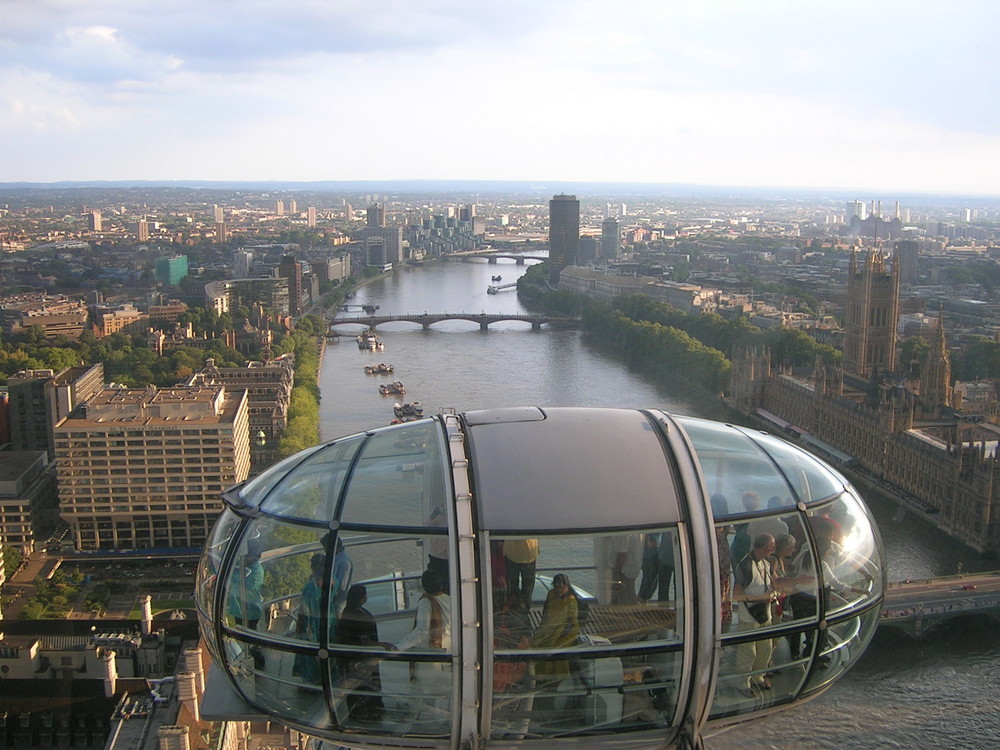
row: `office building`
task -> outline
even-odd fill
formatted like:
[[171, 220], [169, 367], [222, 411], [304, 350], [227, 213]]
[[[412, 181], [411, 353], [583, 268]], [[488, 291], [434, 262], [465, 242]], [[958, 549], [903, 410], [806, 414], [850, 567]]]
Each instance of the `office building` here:
[[612, 217], [608, 217], [602, 223], [602, 231], [600, 241], [600, 255], [602, 259], [614, 259], [618, 257], [620, 253], [621, 243], [621, 225], [619, 220]]
[[297, 261], [293, 255], [284, 255], [278, 268], [278, 276], [288, 279], [289, 303], [289, 313], [294, 316], [302, 315], [304, 303], [303, 270], [302, 262]]
[[851, 224], [866, 219], [868, 215], [867, 205], [864, 201], [855, 200], [846, 203], [846, 223]]
[[244, 367], [217, 367], [213, 359], [207, 359], [204, 368], [191, 376], [185, 385], [223, 385], [229, 390], [245, 389], [248, 394], [248, 418], [250, 445], [250, 475], [256, 475], [276, 461], [278, 444], [287, 424], [287, 415], [294, 378], [293, 359], [285, 356], [268, 362], [251, 361]]
[[558, 283], [559, 273], [564, 266], [577, 264], [579, 248], [580, 204], [574, 195], [559, 194], [550, 199], [549, 256], [549, 282]]
[[36, 326], [42, 330], [47, 339], [59, 336], [66, 336], [73, 339], [79, 339], [85, 328], [88, 316], [86, 304], [81, 300], [69, 298], [63, 295], [51, 295], [30, 293], [0, 299], [0, 321], [5, 332], [13, 334], [21, 333], [31, 327]]
[[249, 398], [246, 390], [217, 386], [133, 389], [106, 387], [54, 427], [60, 511], [78, 550], [103, 550], [160, 547], [189, 548], [201, 546], [218, 512], [220, 491], [247, 478], [250, 466], [249, 425]]
[[919, 253], [920, 246], [918, 241], [914, 240], [897, 240], [893, 245], [896, 261], [899, 263], [900, 269], [899, 275], [901, 284], [911, 284], [915, 282], [917, 277]]
[[52, 429], [54, 425], [103, 388], [104, 371], [102, 362], [93, 365], [72, 367], [57, 373], [50, 369], [26, 370], [13, 374], [8, 378], [9, 416], [12, 448], [16, 451], [45, 451], [51, 458], [54, 454]]
[[386, 227], [386, 210], [385, 205], [370, 205], [366, 210], [366, 220], [368, 228], [382, 228]]
[[252, 309], [255, 305], [259, 305], [270, 315], [277, 318], [289, 315], [289, 279], [278, 277], [261, 277], [225, 280], [210, 282], [205, 287], [206, 305], [220, 315], [231, 311], [242, 305]]
[[247, 278], [251, 277], [254, 259], [254, 254], [252, 250], [241, 249], [236, 250], [233, 254], [233, 277], [239, 279]]
[[187, 255], [175, 255], [160, 258], [156, 261], [154, 274], [157, 281], [166, 286], [177, 286], [188, 274], [188, 259]]
[[58, 507], [55, 474], [51, 469], [49, 455], [44, 451], [5, 451], [0, 462], [0, 544], [9, 546], [27, 555], [35, 551], [36, 540], [41, 540], [46, 532], [53, 528], [58, 516]]

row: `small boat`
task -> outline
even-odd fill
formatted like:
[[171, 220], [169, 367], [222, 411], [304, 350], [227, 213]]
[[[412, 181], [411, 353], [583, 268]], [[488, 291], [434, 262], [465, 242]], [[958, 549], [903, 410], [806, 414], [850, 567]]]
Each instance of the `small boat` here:
[[384, 350], [384, 344], [381, 339], [374, 330], [370, 329], [358, 335], [356, 339], [360, 350]]
[[423, 408], [419, 401], [414, 401], [401, 404], [396, 402], [393, 408], [394, 414], [396, 418], [405, 421], [422, 418], [423, 416]]
[[391, 364], [381, 363], [375, 364], [364, 365], [364, 370], [366, 374], [374, 375], [379, 374], [390, 374], [394, 372], [394, 366]]
[[380, 384], [379, 390], [382, 395], [397, 394], [405, 394], [406, 390], [405, 387], [401, 381], [396, 380], [389, 384]]
[[493, 282], [498, 282], [502, 280], [502, 276], [500, 275], [494, 275], [491, 277]]

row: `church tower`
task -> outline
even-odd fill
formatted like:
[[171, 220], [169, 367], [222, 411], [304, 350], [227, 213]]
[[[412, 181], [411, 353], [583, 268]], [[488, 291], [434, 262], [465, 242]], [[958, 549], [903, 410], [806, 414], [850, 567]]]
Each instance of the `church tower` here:
[[852, 252], [847, 281], [847, 303], [845, 314], [844, 365], [847, 370], [863, 377], [869, 377], [873, 371], [884, 373], [895, 371], [896, 330], [898, 321], [899, 297], [899, 265], [895, 260], [891, 261], [878, 249], [863, 250], [863, 257], [859, 259], [857, 250]]

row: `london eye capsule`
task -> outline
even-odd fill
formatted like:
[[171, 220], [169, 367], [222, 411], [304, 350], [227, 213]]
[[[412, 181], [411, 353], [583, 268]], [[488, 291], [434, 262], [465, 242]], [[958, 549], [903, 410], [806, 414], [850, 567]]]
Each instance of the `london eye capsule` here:
[[687, 746], [714, 729], [800, 703], [821, 693], [858, 659], [878, 625], [884, 590], [884, 564], [876, 528], [859, 494], [842, 475], [800, 448], [757, 430], [650, 410], [525, 407], [446, 414], [344, 437], [303, 451], [224, 493], [225, 506], [199, 563], [197, 601], [201, 629], [214, 661], [201, 710], [206, 719], [273, 719], [337, 746], [435, 748], [544, 746], [559, 741], [620, 748]]

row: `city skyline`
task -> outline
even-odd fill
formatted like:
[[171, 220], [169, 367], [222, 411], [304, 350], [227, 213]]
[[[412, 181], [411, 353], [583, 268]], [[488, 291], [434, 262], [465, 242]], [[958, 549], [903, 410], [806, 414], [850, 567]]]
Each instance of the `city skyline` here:
[[990, 37], [1000, 10], [984, 2], [963, 3], [964, 12], [927, 14], [912, 4], [814, 3], [801, 7], [778, 3], [703, 3], [693, 8], [638, 1], [612, 12], [593, 2], [467, 6], [446, 0], [414, 6], [390, 2], [375, 10], [348, 2], [297, 6], [173, 3], [168, 9], [145, 1], [123, 5], [102, 0], [77, 8], [54, 1], [5, 5], [0, 41], [0, 108], [0, 182], [131, 180], [526, 180], [791, 187], [922, 193], [1000, 194], [993, 167], [1000, 159], [999, 105], [989, 94], [999, 73]]

